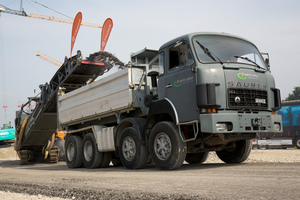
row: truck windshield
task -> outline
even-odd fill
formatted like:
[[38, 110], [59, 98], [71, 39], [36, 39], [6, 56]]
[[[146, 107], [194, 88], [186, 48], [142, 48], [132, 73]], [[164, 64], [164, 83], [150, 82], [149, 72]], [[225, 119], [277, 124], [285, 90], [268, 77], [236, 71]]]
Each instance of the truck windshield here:
[[193, 38], [193, 42], [197, 57], [201, 63], [208, 63], [217, 62], [216, 60], [206, 54], [203, 49], [198, 43], [200, 43], [208, 49], [223, 62], [238, 63], [243, 63], [256, 66], [262, 68], [267, 69], [262, 57], [256, 47], [250, 43], [236, 38], [222, 36], [212, 35], [200, 35], [202, 36], [197, 36]]

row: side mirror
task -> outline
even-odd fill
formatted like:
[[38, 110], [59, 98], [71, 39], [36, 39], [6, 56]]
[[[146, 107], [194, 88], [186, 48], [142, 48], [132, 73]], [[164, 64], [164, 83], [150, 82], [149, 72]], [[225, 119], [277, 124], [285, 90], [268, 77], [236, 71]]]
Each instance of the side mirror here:
[[152, 88], [156, 88], [157, 86], [157, 76], [160, 74], [156, 71], [152, 71], [150, 72], [146, 75], [151, 77]]
[[268, 70], [270, 71], [270, 67], [269, 54], [267, 53], [262, 53], [261, 51], [261, 55], [263, 56], [265, 64], [266, 64]]
[[266, 65], [269, 67], [270, 67], [269, 58], [266, 58], [265, 61]]

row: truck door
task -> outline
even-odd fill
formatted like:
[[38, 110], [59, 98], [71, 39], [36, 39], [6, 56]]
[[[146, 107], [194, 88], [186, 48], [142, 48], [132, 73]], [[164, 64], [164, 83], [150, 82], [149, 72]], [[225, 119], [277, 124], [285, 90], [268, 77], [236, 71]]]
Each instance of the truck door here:
[[173, 105], [177, 113], [179, 123], [192, 121], [195, 120], [199, 120], [199, 112], [197, 107], [196, 96], [196, 83], [195, 62], [188, 44], [183, 42], [180, 44], [175, 44], [168, 48], [165, 52], [165, 58], [164, 65], [165, 73], [159, 77], [158, 83], [159, 93], [159, 99], [168, 99]]

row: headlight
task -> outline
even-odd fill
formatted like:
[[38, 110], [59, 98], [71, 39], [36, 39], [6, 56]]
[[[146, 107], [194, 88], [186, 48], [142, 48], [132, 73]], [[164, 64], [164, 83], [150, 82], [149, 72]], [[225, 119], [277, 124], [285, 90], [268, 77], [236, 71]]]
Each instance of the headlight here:
[[225, 131], [227, 131], [228, 130], [227, 125], [226, 123], [217, 123], [216, 126], [216, 130], [220, 132]]
[[216, 129], [218, 132], [231, 131], [232, 129], [232, 123], [228, 122], [220, 122], [216, 123]]

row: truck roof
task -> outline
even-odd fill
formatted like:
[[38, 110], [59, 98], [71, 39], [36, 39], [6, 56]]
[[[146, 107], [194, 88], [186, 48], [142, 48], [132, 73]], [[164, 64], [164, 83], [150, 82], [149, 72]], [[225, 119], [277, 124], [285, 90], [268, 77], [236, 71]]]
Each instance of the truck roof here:
[[252, 42], [246, 39], [239, 36], [226, 33], [222, 32], [193, 32], [195, 33], [191, 33], [183, 35], [172, 40], [162, 45], [159, 50], [163, 49], [168, 46], [175, 43], [176, 42], [181, 40], [185, 40], [190, 41], [191, 39], [192, 38], [197, 35], [211, 35], [224, 36], [238, 38], [246, 41], [254, 45], [255, 46]]

